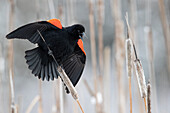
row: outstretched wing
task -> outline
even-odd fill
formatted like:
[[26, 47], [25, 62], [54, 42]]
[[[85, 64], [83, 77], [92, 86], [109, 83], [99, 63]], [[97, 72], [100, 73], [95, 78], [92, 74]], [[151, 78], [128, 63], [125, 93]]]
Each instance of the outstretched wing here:
[[[42, 50], [41, 47], [38, 47], [31, 50], [28, 50], [24, 53], [26, 53], [25, 60], [26, 58], [26, 63], [28, 64], [28, 68], [32, 71], [32, 75], [33, 74], [38, 77], [38, 78], [42, 80], [46, 79], [48, 82], [51, 78], [51, 80], [54, 80], [54, 78], [58, 79], [59, 74], [57, 70], [57, 66], [55, 62], [54, 63], [54, 59]], [[86, 58], [86, 56], [82, 51], [78, 45], [75, 47], [75, 51], [70, 55], [64, 61], [59, 63], [61, 65], [62, 65], [64, 70], [74, 86], [77, 84], [81, 76], [84, 69]], [[69, 91], [66, 86], [66, 92], [69, 93]], [[59, 62], [58, 60], [57, 62]]]
[[26, 53], [25, 60], [26, 58], [26, 63], [28, 64], [28, 68], [32, 71], [32, 75], [33, 74], [38, 77], [38, 78], [42, 80], [46, 79], [48, 82], [51, 78], [51, 80], [54, 80], [55, 77], [57, 79], [59, 75], [58, 71], [57, 70], [57, 66], [52, 57], [50, 56], [46, 53], [39, 47], [36, 48], [32, 49], [33, 50], [28, 50], [24, 53]]
[[62, 29], [62, 26], [59, 20], [57, 19], [50, 19], [52, 20], [44, 21], [36, 22], [25, 25], [21, 27], [20, 27], [7, 35], [7, 37], [6, 35], [7, 39], [19, 38], [20, 39], [27, 39], [31, 42], [35, 44], [35, 43], [39, 43], [41, 39], [41, 38], [38, 32], [37, 31], [38, 29], [41, 33], [42, 32], [49, 30], [58, 30]]
[[74, 86], [76, 86], [76, 85], [78, 82], [81, 76], [84, 69], [86, 58], [86, 56], [82, 51], [78, 45], [75, 47], [75, 50], [72, 54], [68, 56], [66, 60], [62, 62], [63, 68], [65, 71], [67, 75], [70, 79]]

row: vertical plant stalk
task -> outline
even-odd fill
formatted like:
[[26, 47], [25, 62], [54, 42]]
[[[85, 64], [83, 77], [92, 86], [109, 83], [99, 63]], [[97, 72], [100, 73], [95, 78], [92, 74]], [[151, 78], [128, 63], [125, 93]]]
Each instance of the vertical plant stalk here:
[[[58, 81], [59, 89], [60, 90], [58, 95], [55, 96], [58, 96], [56, 102], [56, 106], [58, 107], [60, 113], [64, 113], [64, 99], [63, 86], [61, 80]], [[58, 16], [61, 21], [63, 18], [63, 4], [60, 2], [62, 4], [58, 5]], [[58, 99], [59, 101], [58, 103], [57, 101]], [[58, 93], [57, 91], [56, 94]], [[59, 2], [59, 1], [58, 0], [58, 2]], [[60, 103], [60, 104], [59, 105], [59, 103]]]
[[103, 0], [98, 0], [98, 37], [99, 51], [99, 71], [100, 75], [103, 75], [103, 16], [102, 18], [103, 15], [102, 14]]
[[147, 113], [151, 113], [151, 86], [150, 82], [148, 82], [147, 87], [147, 109], [148, 107], [147, 112]]
[[[139, 59], [138, 58], [135, 46], [133, 43], [133, 47], [135, 56], [134, 67], [135, 65], [136, 74], [138, 82], [138, 84], [140, 92], [142, 98], [144, 98], [145, 109], [147, 113], [146, 98], [146, 85], [144, 73], [143, 68], [141, 64]], [[128, 19], [128, 15], [127, 12], [125, 17], [128, 29], [128, 35], [129, 37], [133, 37], [130, 26], [129, 27]], [[132, 41], [131, 42], [132, 44]]]
[[135, 58], [134, 64], [136, 72], [137, 80], [138, 80], [138, 84], [140, 91], [141, 97], [144, 99], [145, 109], [147, 113], [146, 97], [147, 93], [146, 92], [146, 86], [145, 77], [142, 65], [140, 61], [137, 56], [136, 50], [134, 45], [133, 44], [136, 60]]
[[14, 92], [14, 85], [12, 77], [12, 70], [9, 70], [10, 83], [11, 93], [11, 113], [16, 113], [15, 109], [16, 110], [15, 102], [14, 99], [15, 99]]
[[136, 34], [136, 30], [135, 32], [137, 21], [137, 10], [136, 6], [137, 8], [136, 4], [136, 0], [130, 0], [130, 15], [131, 13], [130, 17], [131, 29], [132, 37], [131, 37], [134, 42], [137, 43]]
[[79, 113], [78, 110], [77, 104], [78, 103], [74, 102], [73, 107], [73, 113]]
[[39, 80], [39, 97], [41, 97], [37, 100], [39, 100], [38, 110], [38, 113], [43, 113], [42, 102], [42, 82], [43, 81]]
[[[64, 113], [64, 99], [63, 88], [61, 80], [59, 81], [59, 85], [60, 95], [59, 93], [60, 99], [59, 98], [60, 101], [60, 113]], [[56, 104], [58, 104], [57, 102]]]
[[147, 50], [148, 57], [149, 67], [149, 78], [151, 82], [153, 95], [152, 94], [153, 102], [154, 112], [158, 113], [157, 96], [156, 82], [154, 66], [154, 58], [153, 43], [152, 29], [151, 26], [151, 16], [152, 4], [150, 2], [152, 1], [148, 0], [145, 0], [146, 7], [145, 10], [146, 8], [145, 14], [146, 12], [145, 16], [146, 14], [145, 18], [146, 17], [145, 21], [146, 21], [145, 23], [146, 25], [144, 29], [146, 39], [147, 43], [147, 47], [145, 48], [149, 48]]
[[132, 69], [132, 49], [133, 49], [132, 45], [133, 47], [131, 39], [129, 37], [129, 29], [127, 32], [126, 47], [125, 45], [126, 49], [126, 65], [127, 73], [129, 81], [129, 95], [130, 99], [129, 97], [130, 101], [130, 113], [132, 113], [132, 98], [131, 83]]
[[124, 24], [122, 20], [121, 13], [121, 4], [119, 0], [113, 0], [113, 8], [112, 10], [115, 24], [114, 29], [115, 27], [115, 53], [116, 51], [115, 59], [116, 67], [116, 71], [118, 78], [118, 84], [119, 100], [119, 112], [121, 113], [125, 113], [126, 109], [125, 111], [125, 94], [124, 90], [123, 73], [124, 68], [125, 52], [125, 45], [124, 41], [125, 43], [124, 28]]
[[167, 61], [168, 65], [169, 74], [170, 76], [170, 30], [167, 18], [165, 10], [164, 0], [158, 0], [159, 4], [160, 13], [161, 21], [163, 29], [164, 36], [165, 40], [164, 38], [166, 47], [167, 55], [167, 59], [168, 63]]
[[[58, 66], [57, 71], [59, 72], [60, 76], [65, 84], [69, 90], [72, 96], [76, 101], [78, 104], [82, 112], [83, 113], [84, 113], [84, 111], [79, 101], [78, 94], [75, 88], [68, 77], [65, 72], [61, 67], [62, 66]], [[53, 56], [53, 58], [54, 58], [54, 57]]]
[[[103, 21], [104, 17], [102, 16], [105, 16], [101, 13], [103, 13], [102, 9], [103, 11], [103, 5], [104, 7], [103, 0], [99, 0], [97, 1], [98, 3], [97, 2], [98, 8], [98, 13], [97, 11], [98, 15], [98, 38], [99, 52], [99, 79], [98, 79], [100, 82], [101, 83], [97, 85], [101, 85], [99, 87], [99, 91], [100, 91], [102, 95], [101, 96], [105, 95], [104, 94], [103, 81], [103, 73], [104, 75], [103, 70]], [[104, 107], [103, 109], [104, 105], [103, 100], [99, 105], [99, 112], [102, 113], [104, 109]]]
[[2, 75], [4, 75], [4, 71], [3, 73], [4, 69], [4, 67], [5, 67], [3, 55], [2, 50], [2, 45], [0, 45], [0, 63], [2, 66], [0, 68], [0, 101], [1, 99], [0, 104], [1, 104], [0, 108], [0, 112], [4, 113], [2, 112], [4, 112], [3, 102], [4, 104], [3, 95], [3, 90], [4, 92], [3, 88], [4, 89], [2, 85]]
[[110, 74], [111, 70], [111, 48], [107, 46], [107, 47], [104, 48], [104, 77], [103, 75], [104, 79], [103, 77], [104, 81], [104, 107], [105, 109], [104, 108], [105, 113], [111, 113], [111, 100], [110, 102], [111, 98], [111, 72]]
[[48, 4], [50, 13], [50, 18], [55, 18], [55, 10], [54, 1], [52, 0], [48, 0]]
[[132, 96], [131, 83], [131, 77], [128, 77], [129, 81], [129, 94], [130, 106], [130, 113], [132, 113]]
[[[39, 95], [38, 104], [38, 113], [43, 113], [43, 110], [42, 105], [43, 107], [42, 100], [42, 81], [40, 80], [38, 80], [38, 91]], [[35, 1], [36, 7], [36, 17], [38, 21], [40, 18], [39, 11], [40, 13], [40, 1], [38, 0]]]
[[[13, 80], [14, 82], [14, 76], [13, 61], [13, 40], [10, 40], [8, 44], [8, 67], [9, 71], [10, 75], [9, 73], [10, 83], [10, 92], [11, 94], [10, 99], [10, 103], [11, 107], [10, 112], [13, 113], [15, 112], [15, 108], [14, 95], [14, 85], [12, 84], [14, 84]], [[9, 20], [9, 31], [12, 31], [14, 24], [14, 0], [9, 0], [10, 5]]]
[[92, 0], [89, 0], [89, 14], [90, 28], [90, 36], [91, 50], [92, 64], [93, 74], [94, 80], [93, 78], [94, 82], [94, 90], [96, 102], [96, 112], [97, 112], [99, 108], [97, 98], [98, 85], [97, 80], [97, 68], [96, 64], [97, 66], [96, 53], [96, 46], [95, 35], [94, 20], [94, 16], [93, 5]]

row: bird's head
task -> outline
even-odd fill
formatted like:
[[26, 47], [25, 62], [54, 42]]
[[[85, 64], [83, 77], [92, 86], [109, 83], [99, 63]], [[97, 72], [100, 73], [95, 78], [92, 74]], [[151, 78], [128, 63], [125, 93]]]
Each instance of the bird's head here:
[[66, 27], [66, 30], [70, 33], [77, 39], [82, 39], [84, 35], [85, 31], [85, 29], [82, 25], [78, 24], [74, 24], [76, 25], [71, 25], [73, 26]]

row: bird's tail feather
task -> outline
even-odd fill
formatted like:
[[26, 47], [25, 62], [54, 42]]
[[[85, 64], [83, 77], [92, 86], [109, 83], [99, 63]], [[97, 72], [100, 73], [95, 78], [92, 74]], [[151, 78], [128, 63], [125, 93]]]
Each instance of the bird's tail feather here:
[[39, 77], [37, 78], [44, 80], [45, 78], [48, 82], [51, 78], [51, 80], [54, 80], [54, 78], [58, 78], [58, 74], [59, 75], [57, 71], [57, 67], [54, 61], [52, 60], [51, 60], [50, 56], [49, 56], [46, 54], [44, 52], [40, 47], [35, 48], [30, 50], [28, 50], [25, 52], [26, 56], [25, 57], [27, 65], [28, 63], [28, 67], [31, 71], [32, 69], [32, 74], [34, 74], [34, 75]]

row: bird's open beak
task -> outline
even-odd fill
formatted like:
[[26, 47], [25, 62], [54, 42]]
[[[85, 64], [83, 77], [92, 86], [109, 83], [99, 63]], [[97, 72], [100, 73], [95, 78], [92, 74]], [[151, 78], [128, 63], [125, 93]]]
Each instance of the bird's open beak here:
[[88, 40], [88, 38], [85, 33], [84, 31], [82, 34], [83, 35], [78, 37], [80, 37], [80, 39], [84, 40], [82, 39], [87, 38]]

